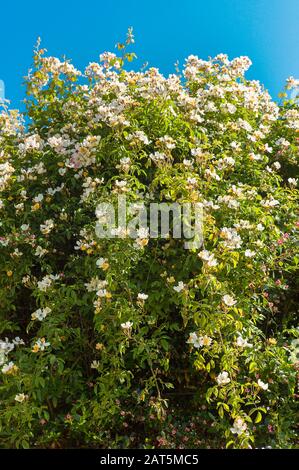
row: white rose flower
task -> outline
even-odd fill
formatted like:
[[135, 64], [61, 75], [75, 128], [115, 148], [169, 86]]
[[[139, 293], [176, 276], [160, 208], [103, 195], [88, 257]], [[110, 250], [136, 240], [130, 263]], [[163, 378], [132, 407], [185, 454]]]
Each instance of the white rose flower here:
[[227, 371], [224, 371], [220, 373], [216, 378], [217, 383], [221, 386], [224, 385], [228, 384], [230, 381], [229, 375]]
[[176, 292], [181, 292], [183, 290], [185, 286], [183, 282], [181, 280], [176, 287], [175, 285], [173, 288]]
[[133, 322], [128, 321], [124, 323], [121, 323], [121, 327], [124, 331], [126, 333], [130, 333], [133, 326]]
[[20, 403], [24, 402], [28, 397], [28, 395], [23, 394], [25, 393], [19, 393], [21, 394], [16, 394], [15, 397], [15, 401], [19, 402]]
[[247, 257], [251, 258], [255, 256], [256, 252], [253, 251], [249, 249], [245, 250], [245, 254], [244, 252], [245, 257]]
[[242, 418], [236, 418], [234, 422], [232, 429], [231, 427], [230, 429], [233, 434], [235, 434], [239, 435], [245, 432], [247, 428], [247, 425]]
[[46, 318], [46, 317], [52, 310], [48, 307], [45, 308], [36, 310], [37, 311], [33, 312], [31, 316], [32, 320], [37, 320], [41, 321]]
[[236, 304], [237, 302], [233, 297], [227, 294], [222, 297], [222, 300], [225, 304], [226, 305], [230, 307]]
[[298, 178], [288, 178], [288, 182], [291, 187], [296, 187], [298, 182]]
[[140, 300], [146, 300], [148, 299], [148, 295], [143, 293], [138, 293], [137, 298]]
[[266, 391], [267, 389], [268, 391], [269, 384], [265, 383], [260, 379], [258, 379], [258, 382], [257, 382], [260, 388]]
[[249, 347], [250, 347], [251, 349], [252, 345], [251, 343], [248, 343], [247, 339], [244, 339], [241, 335], [237, 337], [236, 344], [237, 346], [242, 348]]

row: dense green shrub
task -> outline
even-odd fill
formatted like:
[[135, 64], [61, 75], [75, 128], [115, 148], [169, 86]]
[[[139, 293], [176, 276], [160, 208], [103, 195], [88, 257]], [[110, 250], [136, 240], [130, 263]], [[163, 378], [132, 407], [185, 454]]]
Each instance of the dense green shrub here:
[[[182, 71], [165, 78], [155, 67], [137, 72], [125, 70], [124, 63], [135, 56], [126, 50], [132, 39], [130, 32], [125, 45], [118, 44], [122, 57], [107, 52], [81, 74], [68, 62], [45, 56], [45, 50], [35, 49], [34, 67], [27, 78], [26, 116], [4, 108], [0, 116], [0, 331], [1, 335], [0, 422], [1, 447], [40, 447], [75, 446], [100, 447], [211, 446], [240, 448], [265, 446], [286, 447], [294, 445], [296, 357], [298, 331], [295, 318], [298, 257], [295, 244], [298, 231], [296, 163], [298, 159], [299, 108], [286, 94], [277, 106], [258, 82], [243, 78], [251, 62], [245, 56], [229, 61], [225, 54], [206, 61], [190, 55]], [[137, 240], [126, 236], [102, 239], [96, 235], [97, 207], [100, 202], [116, 202], [120, 193], [132, 204], [145, 201], [201, 203], [204, 210], [204, 246], [186, 251], [182, 239], [152, 239], [142, 230]], [[292, 78], [286, 88], [297, 84]]]

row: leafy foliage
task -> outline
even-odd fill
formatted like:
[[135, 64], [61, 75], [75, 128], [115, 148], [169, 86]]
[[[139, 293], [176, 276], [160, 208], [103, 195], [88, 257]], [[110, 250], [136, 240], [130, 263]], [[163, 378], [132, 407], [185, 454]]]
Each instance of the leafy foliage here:
[[[258, 82], [243, 78], [250, 61], [245, 56], [230, 61], [222, 54], [206, 62], [190, 55], [181, 73], [164, 78], [154, 67], [136, 73], [123, 68], [135, 55], [126, 51], [134, 39], [130, 30], [125, 44], [117, 45], [122, 57], [106, 52], [80, 74], [69, 62], [45, 56], [45, 49], [35, 48], [34, 67], [27, 78], [26, 120], [16, 111], [4, 109], [0, 116], [0, 287], [1, 371], [0, 431], [2, 447], [116, 446], [212, 446], [242, 448], [263, 446], [286, 447], [294, 445], [294, 407], [298, 336], [296, 321], [298, 254], [296, 250], [298, 227], [297, 171], [299, 106], [284, 94], [280, 105], [275, 104]], [[103, 201], [116, 202], [119, 194], [125, 194], [131, 204], [142, 201], [203, 203], [204, 211], [204, 247], [186, 251], [183, 240], [118, 237], [100, 240], [96, 234], [96, 206]]]

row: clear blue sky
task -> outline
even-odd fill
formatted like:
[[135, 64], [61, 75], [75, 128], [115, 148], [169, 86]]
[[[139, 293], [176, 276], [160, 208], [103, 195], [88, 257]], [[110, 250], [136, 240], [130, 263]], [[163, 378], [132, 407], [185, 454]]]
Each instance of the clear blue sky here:
[[23, 78], [31, 64], [32, 50], [38, 36], [42, 37], [42, 46], [47, 48], [49, 54], [59, 57], [65, 55], [73, 60], [74, 66], [82, 68], [91, 61], [97, 60], [100, 53], [106, 50], [114, 51], [114, 46], [117, 41], [122, 40], [129, 26], [133, 26], [136, 40], [135, 49], [141, 63], [148, 61], [151, 66], [156, 66], [166, 75], [174, 71], [173, 65], [177, 59], [182, 63], [185, 57], [192, 53], [206, 59], [221, 52], [227, 53], [232, 58], [239, 55], [249, 55], [254, 64], [248, 73], [248, 77], [260, 80], [275, 98], [282, 87], [286, 78], [291, 75], [299, 78], [299, 0], [138, 0], [104, 0], [88, 0], [82, 1], [58, 0], [44, 1], [40, 0], [12, 1], [1, 2], [0, 9], [1, 20], [0, 29], [0, 78], [5, 82], [6, 98], [10, 99], [13, 107], [19, 107], [24, 94], [24, 89], [21, 85]]

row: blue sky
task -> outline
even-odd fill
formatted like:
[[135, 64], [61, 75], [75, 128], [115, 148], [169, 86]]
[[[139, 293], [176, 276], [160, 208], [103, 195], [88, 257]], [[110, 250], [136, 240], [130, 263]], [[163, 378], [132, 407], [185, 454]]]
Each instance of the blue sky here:
[[47, 48], [50, 55], [61, 57], [65, 55], [73, 60], [74, 66], [82, 68], [90, 62], [97, 60], [100, 53], [106, 50], [114, 51], [115, 42], [122, 40], [129, 25], [134, 28], [136, 43], [134, 49], [139, 58], [137, 65], [147, 61], [165, 74], [174, 72], [173, 64], [178, 60], [182, 63], [188, 54], [195, 54], [204, 59], [222, 52], [227, 53], [232, 58], [239, 55], [248, 55], [254, 63], [247, 77], [260, 80], [275, 98], [283, 86], [286, 78], [291, 75], [299, 78], [299, 0], [174, 0], [170, 1], [156, 0], [113, 0], [88, 0], [84, 1], [56, 0], [45, 2], [34, 0], [7, 2], [0, 5], [1, 24], [0, 31], [0, 78], [5, 82], [6, 98], [10, 99], [13, 107], [20, 107], [24, 95], [23, 78], [31, 64], [32, 50], [38, 36], [42, 37], [42, 46]]

